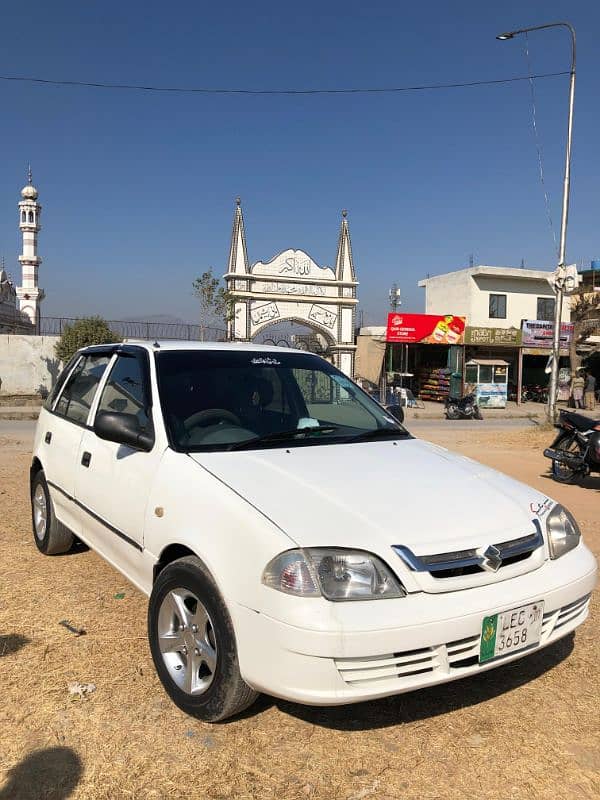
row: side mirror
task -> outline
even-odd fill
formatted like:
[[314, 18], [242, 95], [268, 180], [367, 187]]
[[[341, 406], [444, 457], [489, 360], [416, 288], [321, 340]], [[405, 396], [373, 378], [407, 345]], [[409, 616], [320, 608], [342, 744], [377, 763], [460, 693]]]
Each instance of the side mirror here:
[[109, 412], [101, 411], [96, 414], [94, 425], [94, 433], [101, 439], [125, 445], [138, 450], [149, 452], [154, 444], [154, 436], [142, 430], [137, 419], [134, 415], [120, 412]]
[[405, 422], [404, 421], [404, 410], [400, 405], [396, 404], [391, 404], [385, 406], [387, 412], [401, 423]]

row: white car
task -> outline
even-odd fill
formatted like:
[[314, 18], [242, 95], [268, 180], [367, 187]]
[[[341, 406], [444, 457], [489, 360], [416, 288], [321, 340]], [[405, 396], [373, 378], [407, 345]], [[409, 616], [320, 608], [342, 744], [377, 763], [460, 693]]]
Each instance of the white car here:
[[596, 563], [570, 513], [545, 495], [491, 469], [415, 438], [348, 378], [322, 358], [306, 352], [260, 346], [165, 342], [95, 346], [81, 350], [66, 367], [40, 415], [30, 476], [35, 543], [43, 554], [66, 553], [77, 536], [100, 554], [149, 597], [148, 637], [155, 666], [166, 691], [180, 708], [204, 720], [217, 721], [244, 710], [262, 692], [306, 704], [342, 704], [396, 694], [473, 675], [534, 652], [571, 632], [587, 618], [590, 595], [596, 580]]

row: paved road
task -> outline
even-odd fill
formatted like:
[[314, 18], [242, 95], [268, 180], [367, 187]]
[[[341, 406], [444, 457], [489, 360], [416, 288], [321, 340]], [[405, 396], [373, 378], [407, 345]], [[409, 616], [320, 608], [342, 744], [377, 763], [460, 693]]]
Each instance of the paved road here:
[[[536, 427], [536, 423], [526, 418], [497, 418], [480, 421], [459, 420], [451, 421], [443, 419], [416, 419], [407, 421], [407, 428], [416, 435], [424, 435], [429, 431], [472, 431], [515, 430]], [[36, 422], [32, 420], [0, 420], [0, 441], [12, 445], [19, 444], [20, 448], [27, 450], [32, 449], [35, 426]]]
[[459, 431], [472, 430], [477, 431], [482, 430], [489, 431], [510, 429], [511, 430], [534, 428], [538, 427], [541, 420], [533, 420], [529, 418], [496, 418], [480, 420], [454, 420], [454, 421], [443, 419], [406, 419], [405, 424], [410, 431], [415, 433], [423, 431], [434, 430], [454, 430]]

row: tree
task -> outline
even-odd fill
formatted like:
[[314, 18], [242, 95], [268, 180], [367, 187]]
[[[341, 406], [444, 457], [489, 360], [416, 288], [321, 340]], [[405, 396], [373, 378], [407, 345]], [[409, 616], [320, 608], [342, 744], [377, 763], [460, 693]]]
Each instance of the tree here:
[[217, 323], [228, 322], [232, 315], [232, 300], [229, 292], [221, 285], [219, 280], [213, 276], [213, 270], [210, 268], [192, 283], [194, 297], [198, 298], [200, 305], [200, 320], [201, 340], [204, 340], [206, 328]]
[[600, 330], [600, 293], [582, 291], [571, 298], [571, 320], [574, 326], [573, 334], [570, 346], [570, 362], [571, 372], [574, 376], [576, 371], [581, 365], [581, 357], [577, 353], [577, 347], [595, 330]]
[[97, 315], [89, 318], [83, 318], [65, 326], [60, 339], [55, 346], [56, 357], [66, 364], [80, 348], [91, 345], [121, 342], [122, 338], [113, 332], [106, 321]]

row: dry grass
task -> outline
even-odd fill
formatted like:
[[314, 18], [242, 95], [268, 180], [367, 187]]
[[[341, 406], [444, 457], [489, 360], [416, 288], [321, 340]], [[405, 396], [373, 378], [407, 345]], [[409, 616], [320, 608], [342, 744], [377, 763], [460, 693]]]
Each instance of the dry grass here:
[[[362, 800], [457, 798], [596, 798], [600, 795], [598, 602], [594, 602], [592, 618], [577, 634], [574, 647], [571, 638], [522, 661], [466, 681], [362, 705], [331, 709], [313, 709], [264, 698], [242, 719], [213, 727], [186, 717], [168, 701], [155, 675], [145, 637], [146, 599], [92, 552], [82, 551], [63, 557], [45, 558], [38, 553], [31, 539], [26, 482], [28, 456], [17, 449], [1, 448], [0, 453], [0, 690], [0, 800], [76, 797], [97, 800], [120, 798], [319, 798]], [[586, 488], [557, 486], [541, 476], [546, 466], [539, 449], [549, 441], [548, 431], [502, 434], [502, 450], [498, 446], [498, 434], [444, 432], [434, 438], [532, 483], [567, 503], [583, 522], [589, 545], [600, 551], [599, 483]], [[97, 690], [86, 699], [72, 699], [66, 687], [72, 680], [96, 684]], [[88, 632], [78, 638], [58, 623], [65, 619]]]

